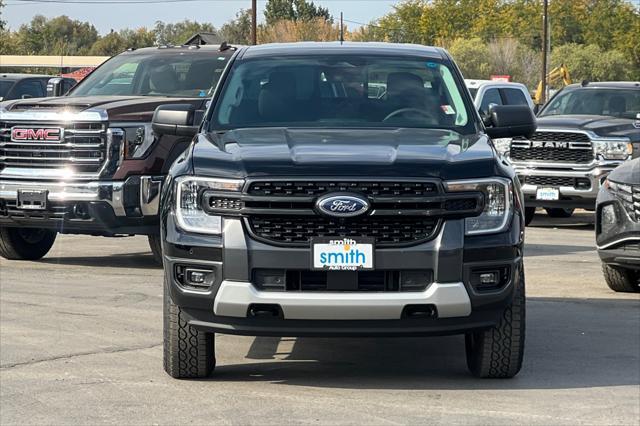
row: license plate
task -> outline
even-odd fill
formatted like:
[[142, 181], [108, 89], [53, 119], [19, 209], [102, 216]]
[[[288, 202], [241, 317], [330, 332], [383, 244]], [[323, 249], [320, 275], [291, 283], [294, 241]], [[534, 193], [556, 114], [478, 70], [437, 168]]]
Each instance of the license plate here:
[[312, 269], [317, 270], [351, 271], [360, 270], [369, 270], [374, 269], [374, 238], [317, 238], [312, 240]]
[[23, 189], [17, 191], [17, 206], [19, 209], [36, 210], [42, 210], [46, 209], [48, 190], [27, 190]]
[[537, 188], [536, 199], [539, 200], [545, 200], [550, 201], [559, 200], [559, 189], [555, 188], [539, 188], [538, 190]]

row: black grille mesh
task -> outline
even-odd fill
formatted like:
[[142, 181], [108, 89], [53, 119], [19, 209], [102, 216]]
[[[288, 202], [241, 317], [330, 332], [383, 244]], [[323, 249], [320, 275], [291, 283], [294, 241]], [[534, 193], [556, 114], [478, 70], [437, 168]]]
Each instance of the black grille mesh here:
[[437, 186], [431, 182], [391, 182], [341, 181], [276, 181], [272, 182], [253, 182], [250, 186], [248, 191], [249, 195], [261, 196], [306, 197], [318, 196], [330, 192], [354, 192], [375, 197], [414, 197], [425, 196], [437, 193]]
[[510, 153], [511, 160], [522, 161], [562, 162], [571, 163], [589, 163], [593, 161], [594, 157], [593, 151], [588, 149], [578, 149], [558, 148], [544, 147], [524, 148], [512, 146]]

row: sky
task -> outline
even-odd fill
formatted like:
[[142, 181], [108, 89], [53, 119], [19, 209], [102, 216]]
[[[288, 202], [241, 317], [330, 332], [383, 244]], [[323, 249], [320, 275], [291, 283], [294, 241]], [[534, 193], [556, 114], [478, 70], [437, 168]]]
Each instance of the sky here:
[[[4, 0], [5, 6], [2, 17], [11, 29], [15, 30], [22, 24], [29, 22], [35, 15], [40, 14], [49, 17], [65, 15], [78, 20], [91, 22], [101, 34], [108, 33], [111, 29], [118, 30], [123, 28], [152, 27], [156, 21], [175, 22], [187, 19], [203, 22], [209, 22], [218, 27], [235, 16], [236, 12], [242, 8], [250, 8], [252, 0], [197, 0], [179, 3], [155, 4], [130, 4], [126, 5], [100, 4], [49, 4], [29, 2], [18, 0]], [[337, 18], [343, 11], [345, 20], [367, 23], [392, 10], [392, 5], [400, 1], [382, 0], [314, 0], [314, 3], [327, 7], [332, 15]], [[262, 13], [266, 0], [258, 0], [258, 18], [262, 19]], [[354, 28], [360, 25], [346, 22], [347, 27]], [[88, 2], [101, 0], [83, 0]]]

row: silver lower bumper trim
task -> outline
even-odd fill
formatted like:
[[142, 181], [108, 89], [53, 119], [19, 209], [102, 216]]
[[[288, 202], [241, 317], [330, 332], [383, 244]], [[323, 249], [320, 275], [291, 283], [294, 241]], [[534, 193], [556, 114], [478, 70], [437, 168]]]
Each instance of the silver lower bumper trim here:
[[[48, 190], [47, 201], [64, 203], [100, 201], [108, 203], [113, 209], [116, 216], [126, 216], [123, 193], [126, 182], [122, 181], [67, 182], [0, 180], [0, 199], [13, 201], [17, 200], [18, 190], [28, 189], [33, 190]], [[146, 176], [134, 177], [140, 180], [140, 202], [141, 212], [145, 216], [158, 214], [160, 191], [162, 179], [158, 177]]]
[[[586, 190], [577, 189], [571, 186], [559, 186], [560, 195], [579, 197], [587, 199], [595, 199], [601, 186], [601, 182], [614, 168], [596, 168], [589, 170], [582, 171], [574, 170], [565, 170], [557, 169], [551, 170], [539, 168], [532, 168], [522, 167], [518, 165], [514, 165], [515, 169], [517, 175], [528, 177], [532, 176], [553, 177], [586, 178], [591, 182], [590, 189]], [[525, 195], [535, 195], [538, 188], [545, 186], [540, 185], [523, 184], [521, 189]]]
[[439, 318], [464, 317], [471, 314], [471, 302], [463, 283], [433, 283], [424, 292], [377, 292], [365, 293], [347, 292], [323, 293], [279, 292], [258, 291], [250, 282], [223, 281], [217, 293], [214, 304], [214, 315], [245, 318], [250, 304], [276, 304], [280, 306], [285, 319], [308, 320], [385, 320], [400, 319], [405, 306], [413, 304], [432, 304], [436, 306]]

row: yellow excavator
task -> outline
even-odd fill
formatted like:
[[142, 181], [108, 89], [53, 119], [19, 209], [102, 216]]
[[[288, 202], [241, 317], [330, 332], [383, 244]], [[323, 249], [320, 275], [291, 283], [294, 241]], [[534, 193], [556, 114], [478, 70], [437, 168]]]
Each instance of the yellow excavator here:
[[[569, 73], [568, 68], [563, 64], [551, 70], [547, 75], [547, 82], [548, 86], [557, 85], [561, 83], [566, 86], [572, 83]], [[533, 100], [536, 105], [540, 105], [542, 101], [543, 96], [542, 89], [542, 81], [540, 81], [537, 87]]]

